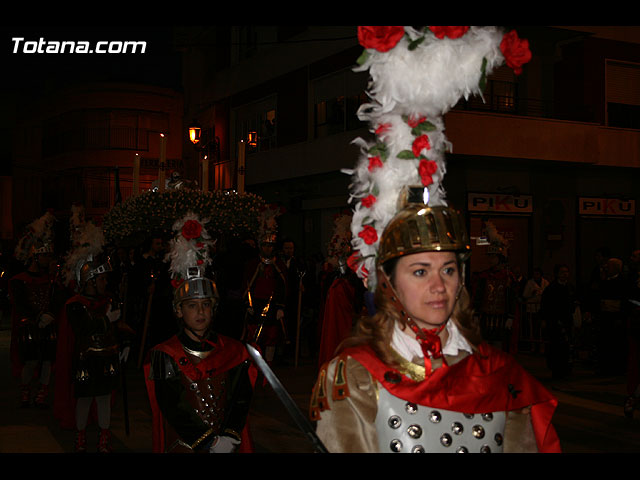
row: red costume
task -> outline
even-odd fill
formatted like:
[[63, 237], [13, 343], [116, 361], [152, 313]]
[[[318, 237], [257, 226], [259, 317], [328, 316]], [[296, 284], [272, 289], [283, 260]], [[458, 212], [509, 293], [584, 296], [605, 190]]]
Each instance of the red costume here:
[[353, 283], [351, 283], [347, 277], [340, 277], [333, 282], [329, 289], [323, 312], [322, 331], [320, 343], [318, 364], [322, 365], [333, 357], [339, 344], [351, 334], [356, 314], [355, 299], [356, 289]]
[[[145, 379], [152, 410], [153, 432], [153, 453], [173, 452], [180, 445], [193, 452], [204, 451], [214, 438], [229, 429], [240, 435], [241, 443], [237, 451], [241, 453], [251, 453], [253, 449], [246, 418], [250, 393], [246, 388], [243, 392], [241, 383], [247, 379], [252, 390], [257, 374], [255, 368], [250, 362], [248, 353], [243, 344], [234, 339], [214, 333], [204, 342], [208, 355], [195, 355], [188, 338], [183, 334], [179, 334], [152, 349], [149, 361], [145, 362]], [[212, 387], [221, 398], [215, 408], [205, 409], [200, 402], [200, 410], [191, 407], [198, 406], [197, 394], [190, 388], [198, 384], [198, 391]], [[238, 395], [224, 385], [235, 384], [235, 378], [240, 386]], [[174, 384], [159, 390], [160, 382]]]
[[[357, 384], [349, 375], [349, 369], [340, 365], [347, 365], [346, 359], [350, 357], [364, 367], [375, 380], [394, 397], [431, 409], [439, 409], [468, 414], [482, 414], [488, 412], [509, 412], [531, 407], [531, 421], [538, 451], [547, 453], [560, 452], [560, 443], [550, 420], [558, 402], [542, 385], [522, 368], [510, 355], [483, 343], [477, 352], [450, 366], [445, 363], [422, 380], [416, 381], [383, 363], [368, 346], [350, 348], [343, 351], [332, 363], [337, 364], [335, 373], [328, 373], [326, 364], [321, 371], [312, 396], [311, 411], [312, 420], [322, 421], [324, 413], [338, 415], [337, 404], [353, 395], [359, 395], [364, 386], [359, 380]], [[350, 424], [351, 419], [344, 418], [345, 424]], [[339, 424], [335, 417], [331, 423]], [[363, 404], [354, 401], [355, 406]], [[378, 406], [379, 411], [383, 411], [382, 406]]]
[[[248, 316], [244, 339], [252, 342], [259, 331], [259, 344], [265, 346], [275, 346], [288, 332], [284, 331], [284, 323], [276, 317], [279, 309], [284, 313], [287, 294], [286, 266], [281, 260], [275, 258], [271, 259], [256, 258], [249, 260], [245, 268], [245, 290], [250, 296], [253, 315]], [[267, 312], [263, 311], [268, 305]], [[265, 317], [260, 316], [265, 313]]]

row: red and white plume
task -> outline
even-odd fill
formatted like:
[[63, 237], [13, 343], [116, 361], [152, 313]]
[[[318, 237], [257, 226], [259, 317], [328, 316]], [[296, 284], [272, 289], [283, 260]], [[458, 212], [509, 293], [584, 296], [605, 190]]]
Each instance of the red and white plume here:
[[361, 106], [358, 112], [359, 119], [368, 122], [374, 140], [356, 139], [352, 142], [360, 147], [360, 157], [354, 169], [344, 171], [352, 176], [349, 201], [355, 206], [351, 225], [354, 253], [349, 263], [361, 278], [368, 278], [369, 288], [374, 288], [376, 255], [379, 239], [385, 227], [397, 212], [398, 196], [403, 187], [418, 185], [426, 186], [425, 203], [431, 206], [447, 206], [447, 201], [442, 182], [446, 172], [445, 153], [451, 151], [451, 145], [446, 137], [443, 116], [463, 98], [482, 94], [487, 76], [505, 61], [518, 73], [530, 57], [528, 41], [519, 39], [514, 30], [505, 35], [498, 27], [358, 27], [358, 39], [365, 49], [354, 71], [369, 71], [370, 81], [367, 93], [371, 101]]

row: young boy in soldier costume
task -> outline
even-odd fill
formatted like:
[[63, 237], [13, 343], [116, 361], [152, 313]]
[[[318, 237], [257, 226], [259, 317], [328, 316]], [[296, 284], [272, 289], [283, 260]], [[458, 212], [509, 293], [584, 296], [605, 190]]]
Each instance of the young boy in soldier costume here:
[[174, 309], [179, 325], [179, 333], [151, 349], [145, 368], [145, 376], [153, 417], [153, 453], [170, 453], [207, 452], [211, 453], [252, 452], [252, 447], [248, 426], [246, 422], [256, 374], [255, 367], [249, 364], [248, 352], [241, 342], [212, 331], [212, 323], [219, 300], [215, 283], [202, 275], [210, 260], [208, 253], [209, 236], [195, 215], [189, 215], [173, 226], [179, 233], [173, 241], [170, 255], [174, 292]]

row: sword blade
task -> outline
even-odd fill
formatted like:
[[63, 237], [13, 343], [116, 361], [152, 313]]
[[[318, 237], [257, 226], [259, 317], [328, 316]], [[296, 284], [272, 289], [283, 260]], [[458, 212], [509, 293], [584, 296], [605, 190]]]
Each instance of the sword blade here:
[[316, 451], [320, 453], [329, 453], [315, 432], [315, 430], [305, 415], [301, 412], [299, 408], [270, 367], [255, 348], [248, 344], [245, 345], [252, 359], [270, 384], [277, 396], [302, 432], [310, 439]]

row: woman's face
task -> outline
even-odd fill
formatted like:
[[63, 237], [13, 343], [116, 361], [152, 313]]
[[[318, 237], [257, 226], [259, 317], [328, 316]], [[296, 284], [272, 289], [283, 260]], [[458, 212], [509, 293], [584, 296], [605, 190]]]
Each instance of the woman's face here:
[[176, 315], [182, 319], [187, 327], [198, 335], [203, 336], [206, 332], [212, 321], [213, 307], [213, 301], [210, 299], [189, 299], [182, 302], [177, 309]]
[[461, 285], [461, 277], [456, 256], [454, 252], [422, 252], [401, 257], [397, 263], [394, 278], [394, 285], [399, 299], [407, 310], [408, 315], [417, 323], [419, 327], [429, 329], [441, 325], [449, 319], [453, 311]]

